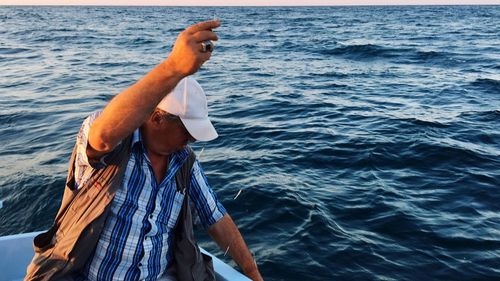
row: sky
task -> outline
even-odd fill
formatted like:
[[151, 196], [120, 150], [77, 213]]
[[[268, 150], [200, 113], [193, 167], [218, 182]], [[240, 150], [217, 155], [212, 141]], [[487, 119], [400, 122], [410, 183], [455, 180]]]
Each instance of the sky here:
[[444, 4], [448, 5], [457, 4], [493, 4], [500, 5], [500, 0], [458, 0], [454, 1], [450, 0], [363, 0], [141, 0], [52, 0], [0, 0], [0, 5], [100, 5], [149, 6], [218, 6], [267, 6], [271, 5], [276, 6], [305, 5], [371, 5], [425, 5]]

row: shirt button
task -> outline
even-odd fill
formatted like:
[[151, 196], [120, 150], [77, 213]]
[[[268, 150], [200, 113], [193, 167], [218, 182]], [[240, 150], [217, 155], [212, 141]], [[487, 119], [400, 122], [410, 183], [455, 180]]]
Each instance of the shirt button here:
[[152, 219], [153, 217], [153, 215], [151, 215], [148, 217]]

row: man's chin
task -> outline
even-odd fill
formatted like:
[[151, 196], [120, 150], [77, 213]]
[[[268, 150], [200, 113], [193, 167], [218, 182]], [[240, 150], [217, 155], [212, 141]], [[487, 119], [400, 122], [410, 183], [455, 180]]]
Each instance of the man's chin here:
[[168, 155], [181, 151], [185, 149], [186, 149], [187, 145], [183, 145], [179, 147], [174, 149], [168, 150], [170, 151], [165, 151], [164, 154], [165, 155], [167, 156]]

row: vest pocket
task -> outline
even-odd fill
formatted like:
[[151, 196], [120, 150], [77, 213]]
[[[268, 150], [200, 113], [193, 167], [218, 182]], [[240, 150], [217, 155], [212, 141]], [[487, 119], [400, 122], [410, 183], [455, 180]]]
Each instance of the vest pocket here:
[[56, 231], [56, 226], [53, 225], [48, 231], [39, 234], [34, 238], [33, 243], [35, 253], [41, 253], [48, 250], [49, 249], [55, 245], [56, 241], [55, 233]]

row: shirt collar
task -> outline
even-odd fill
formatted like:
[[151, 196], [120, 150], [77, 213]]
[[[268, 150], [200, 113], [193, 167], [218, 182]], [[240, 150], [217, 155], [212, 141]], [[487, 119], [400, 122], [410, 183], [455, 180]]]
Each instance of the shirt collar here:
[[131, 149], [133, 149], [136, 144], [138, 143], [142, 144], [142, 137], [140, 133], [140, 129], [136, 129], [133, 133], [131, 145]]
[[[146, 152], [144, 144], [142, 138], [142, 134], [140, 133], [140, 129], [136, 129], [133, 134], [131, 144], [131, 150], [137, 149], [141, 149], [144, 153]], [[189, 154], [189, 149], [187, 146], [186, 148], [178, 151], [171, 154], [171, 160], [182, 162], [184, 162], [187, 158]]]

